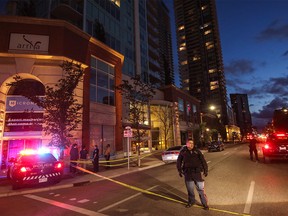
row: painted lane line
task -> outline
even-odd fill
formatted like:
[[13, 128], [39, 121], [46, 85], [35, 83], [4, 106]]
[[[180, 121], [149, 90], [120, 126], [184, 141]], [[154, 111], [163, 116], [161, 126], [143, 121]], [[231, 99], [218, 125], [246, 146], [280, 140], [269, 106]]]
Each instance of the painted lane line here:
[[[144, 193], [140, 192], [138, 193], [126, 198], [127, 199], [124, 199], [111, 205], [107, 206], [106, 207], [99, 210], [96, 212], [102, 212], [109, 209], [114, 207], [118, 205], [134, 198]], [[157, 186], [154, 186], [150, 188], [146, 189], [148, 190], [151, 190], [159, 185], [155, 185]]]
[[36, 200], [42, 202], [59, 207], [65, 209], [80, 213], [84, 215], [93, 216], [105, 216], [105, 214], [103, 214], [96, 212], [92, 211], [82, 208], [81, 208], [67, 204], [52, 200], [40, 197], [35, 195], [29, 194], [23, 196], [25, 197]]
[[251, 181], [249, 190], [246, 202], [244, 209], [243, 213], [244, 212], [246, 214], [250, 214], [250, 212], [252, 201], [254, 190], [255, 185], [255, 181]]
[[88, 199], [81, 199], [83, 200], [79, 200], [78, 203], [85, 203], [91, 201]]

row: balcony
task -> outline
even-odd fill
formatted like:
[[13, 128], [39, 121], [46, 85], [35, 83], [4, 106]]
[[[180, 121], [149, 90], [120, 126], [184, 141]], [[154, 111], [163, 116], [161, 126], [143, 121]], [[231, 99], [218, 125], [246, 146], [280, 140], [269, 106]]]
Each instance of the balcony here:
[[51, 17], [65, 20], [82, 28], [83, 16], [83, 0], [52, 0], [51, 5]]

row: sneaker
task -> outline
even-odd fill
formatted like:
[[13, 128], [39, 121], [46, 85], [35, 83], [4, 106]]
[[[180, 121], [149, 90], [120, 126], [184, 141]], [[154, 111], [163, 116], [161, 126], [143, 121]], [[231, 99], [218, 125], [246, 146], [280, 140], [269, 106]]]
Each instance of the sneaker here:
[[195, 203], [187, 203], [185, 207], [188, 208], [192, 207]]
[[204, 210], [209, 210], [209, 206], [204, 206]]

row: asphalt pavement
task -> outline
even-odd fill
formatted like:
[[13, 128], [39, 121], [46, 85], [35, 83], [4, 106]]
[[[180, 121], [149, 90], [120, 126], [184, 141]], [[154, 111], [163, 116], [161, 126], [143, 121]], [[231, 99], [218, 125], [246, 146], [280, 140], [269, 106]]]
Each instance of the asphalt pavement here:
[[[99, 181], [103, 180], [107, 178], [113, 178], [130, 173], [137, 172], [152, 168], [158, 166], [164, 165], [161, 159], [161, 151], [156, 151], [151, 153], [145, 153], [140, 156], [140, 167], [136, 156], [129, 158], [129, 166], [127, 160], [117, 159], [111, 159], [109, 168], [107, 168], [106, 162], [100, 160], [99, 172], [96, 173], [92, 172], [92, 163], [89, 161], [87, 161], [86, 170], [82, 170], [84, 169], [79, 166], [78, 173], [74, 174], [70, 173], [69, 162], [64, 164], [66, 164], [63, 175], [62, 179], [59, 183], [55, 184], [43, 185], [28, 186], [17, 190], [12, 190], [11, 182], [6, 177], [6, 170], [0, 170], [0, 197], [5, 197], [24, 194], [33, 193], [44, 191], [48, 191], [57, 189], [73, 187], [79, 186], [93, 182]], [[81, 171], [85, 171], [84, 173]]]

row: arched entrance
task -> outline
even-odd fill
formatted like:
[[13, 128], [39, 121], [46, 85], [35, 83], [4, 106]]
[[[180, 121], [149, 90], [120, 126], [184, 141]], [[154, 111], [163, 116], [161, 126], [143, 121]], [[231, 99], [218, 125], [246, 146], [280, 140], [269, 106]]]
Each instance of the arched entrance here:
[[42, 128], [43, 116], [44, 110], [40, 107], [33, 103], [27, 98], [21, 95], [21, 92], [24, 92], [28, 85], [30, 90], [31, 86], [33, 90], [31, 94], [39, 96], [45, 96], [45, 86], [39, 81], [35, 79], [31, 78], [24, 78], [20, 85], [16, 86], [12, 86], [7, 89], [6, 98], [4, 105], [4, 126], [2, 132], [2, 147], [1, 152], [2, 164], [2, 168], [4, 168], [10, 158], [14, 157], [15, 158], [20, 151], [24, 149], [36, 149], [42, 146]]

